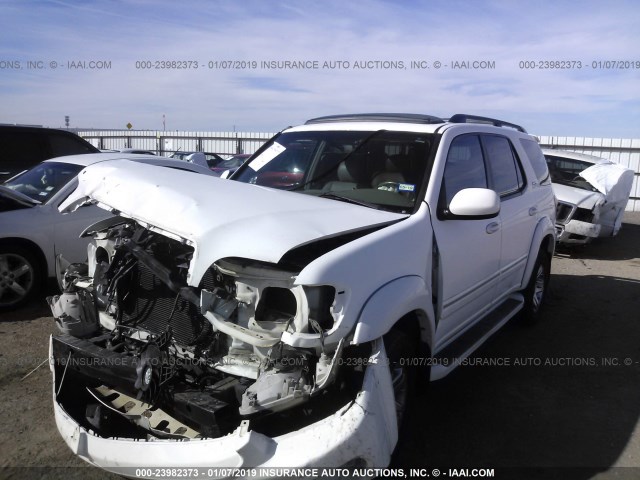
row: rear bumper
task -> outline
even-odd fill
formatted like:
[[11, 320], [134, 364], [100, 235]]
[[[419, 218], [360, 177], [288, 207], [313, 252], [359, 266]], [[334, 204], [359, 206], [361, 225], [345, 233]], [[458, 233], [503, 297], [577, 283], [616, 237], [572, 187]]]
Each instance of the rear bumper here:
[[[244, 422], [231, 434], [219, 438], [184, 441], [163, 439], [137, 440], [122, 438], [104, 438], [82, 427], [64, 408], [57, 400], [54, 383], [53, 401], [56, 425], [62, 437], [74, 453], [91, 464], [122, 475], [122, 468], [224, 468], [342, 466], [353, 462], [370, 467], [385, 467], [389, 462], [391, 453], [397, 441], [397, 430], [392, 386], [388, 366], [381, 362], [368, 365], [364, 378], [363, 385], [355, 400], [324, 419], [299, 430], [274, 438], [251, 430], [250, 422]], [[386, 358], [382, 342], [377, 340], [373, 352], [379, 351], [378, 358]]]

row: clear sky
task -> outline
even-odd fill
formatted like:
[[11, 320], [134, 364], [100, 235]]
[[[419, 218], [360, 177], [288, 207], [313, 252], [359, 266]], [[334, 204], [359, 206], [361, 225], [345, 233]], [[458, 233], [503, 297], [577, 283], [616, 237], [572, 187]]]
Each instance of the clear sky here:
[[164, 113], [168, 130], [225, 131], [275, 131], [320, 115], [360, 112], [402, 112], [425, 113], [446, 117], [458, 112], [492, 116], [523, 125], [530, 132], [541, 135], [640, 138], [640, 2], [634, 1], [390, 1], [172, 1], [130, 0], [93, 1], [51, 0], [0, 0], [0, 123], [24, 123], [60, 127], [69, 114], [72, 127], [123, 128], [130, 122], [135, 129], [162, 129]]

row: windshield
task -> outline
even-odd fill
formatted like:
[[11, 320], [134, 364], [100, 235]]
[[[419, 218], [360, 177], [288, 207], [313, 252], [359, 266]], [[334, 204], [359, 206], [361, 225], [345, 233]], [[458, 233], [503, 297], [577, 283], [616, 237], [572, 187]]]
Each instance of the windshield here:
[[407, 212], [413, 209], [417, 196], [425, 179], [427, 160], [433, 141], [433, 135], [428, 134], [379, 130], [381, 131], [324, 131], [283, 133], [234, 175], [233, 180], [351, 202], [392, 211]]
[[552, 183], [560, 184], [591, 191], [597, 191], [597, 189], [583, 178], [579, 174], [586, 169], [594, 165], [593, 163], [573, 159], [550, 155], [545, 155]]
[[7, 187], [20, 193], [24, 194], [37, 201], [44, 203], [53, 196], [82, 170], [83, 166], [73, 164], [53, 162], [44, 162], [4, 183], [3, 186]]

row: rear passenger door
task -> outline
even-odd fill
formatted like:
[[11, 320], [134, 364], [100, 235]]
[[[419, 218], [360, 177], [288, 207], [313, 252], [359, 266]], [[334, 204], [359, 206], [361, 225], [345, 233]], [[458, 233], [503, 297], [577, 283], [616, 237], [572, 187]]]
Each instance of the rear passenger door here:
[[530, 197], [525, 195], [526, 181], [520, 158], [509, 138], [499, 135], [481, 134], [481, 138], [488, 174], [490, 187], [500, 196], [501, 202], [500, 216], [501, 236], [500, 271], [495, 301], [499, 302], [514, 291], [520, 289], [524, 270], [527, 261], [532, 238], [537, 221], [537, 210], [536, 203], [530, 201]]

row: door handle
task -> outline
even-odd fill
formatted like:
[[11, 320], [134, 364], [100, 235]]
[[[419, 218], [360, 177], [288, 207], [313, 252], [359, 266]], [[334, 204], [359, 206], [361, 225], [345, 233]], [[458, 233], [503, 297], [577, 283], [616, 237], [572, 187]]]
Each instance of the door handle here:
[[486, 232], [489, 234], [492, 234], [498, 231], [500, 227], [500, 224], [497, 222], [493, 222], [489, 224], [488, 224], [486, 228]]
[[535, 207], [531, 207], [528, 212], [529, 216], [533, 216], [537, 214], [537, 208]]

